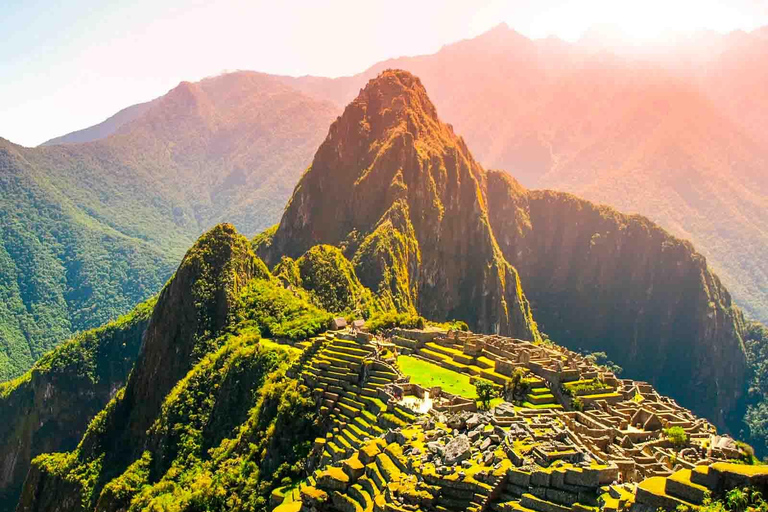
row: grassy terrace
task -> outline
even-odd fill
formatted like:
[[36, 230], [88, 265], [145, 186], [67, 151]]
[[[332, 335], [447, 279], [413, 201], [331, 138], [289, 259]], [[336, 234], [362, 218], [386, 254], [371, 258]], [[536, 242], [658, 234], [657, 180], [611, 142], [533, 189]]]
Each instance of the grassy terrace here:
[[273, 349], [277, 348], [281, 348], [290, 351], [288, 352], [293, 352], [297, 353], [301, 352], [301, 349], [288, 344], [282, 343], [278, 343], [269, 339], [265, 338], [261, 338], [258, 343], [267, 348]]
[[474, 385], [470, 383], [470, 377], [465, 374], [443, 368], [439, 366], [411, 356], [400, 356], [397, 361], [401, 371], [406, 375], [410, 376], [413, 383], [426, 387], [440, 386], [446, 392], [472, 399], [477, 397], [476, 391]]
[[524, 401], [522, 404], [522, 408], [535, 409], [562, 409], [562, 405], [556, 403], [534, 404], [528, 401]]

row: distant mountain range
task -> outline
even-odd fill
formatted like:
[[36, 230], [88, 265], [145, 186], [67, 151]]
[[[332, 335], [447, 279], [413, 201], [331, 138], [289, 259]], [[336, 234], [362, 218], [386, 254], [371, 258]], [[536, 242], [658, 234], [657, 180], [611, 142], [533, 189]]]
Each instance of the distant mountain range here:
[[78, 330], [95, 327], [124, 312], [156, 292], [170, 276], [185, 250], [203, 230], [227, 218], [250, 236], [274, 223], [299, 174], [308, 164], [336, 110], [330, 103], [312, 99], [270, 76], [245, 71], [192, 83], [184, 82], [164, 96], [146, 104], [130, 107], [99, 126], [59, 138], [60, 143], [27, 149], [0, 139], [0, 270], [0, 380], [11, 378], [27, 369], [43, 353]]
[[723, 278], [739, 304], [753, 317], [768, 322], [768, 94], [768, 69], [755, 63], [768, 61], [768, 42], [763, 31], [722, 35], [712, 32], [696, 34], [660, 54], [630, 53], [607, 46], [596, 35], [573, 45], [553, 38], [533, 41], [502, 25], [478, 37], [446, 46], [434, 55], [398, 58], [379, 63], [359, 75], [336, 79], [310, 77], [282, 79], [310, 95], [345, 105], [365, 82], [387, 67], [404, 68], [420, 77], [443, 118], [449, 119], [485, 167], [505, 170], [527, 187], [563, 190], [625, 211], [644, 214], [678, 236], [691, 240]]
[[[285, 203], [333, 119], [367, 82], [385, 68], [396, 67], [415, 72], [422, 80], [441, 117], [452, 122], [483, 166], [507, 171], [527, 187], [564, 190], [630, 212], [645, 214], [679, 237], [690, 239], [721, 277], [739, 305], [755, 318], [768, 321], [768, 101], [763, 93], [768, 83], [768, 71], [755, 64], [768, 54], [768, 40], [763, 33], [697, 34], [663, 56], [617, 51], [595, 37], [573, 44], [554, 39], [531, 41], [503, 25], [476, 38], [449, 45], [433, 55], [400, 58], [379, 63], [359, 75], [336, 79], [317, 77], [291, 78], [243, 71], [178, 86], [163, 97], [124, 109], [99, 125], [54, 139], [37, 148], [24, 148], [2, 141], [0, 167], [15, 170], [2, 176], [16, 185], [2, 188], [5, 276], [17, 276], [0, 285], [8, 299], [0, 320], [0, 379], [16, 375], [48, 348], [73, 331], [98, 325], [158, 290], [193, 239], [216, 222], [229, 221], [249, 237], [278, 221]], [[35, 244], [55, 249], [44, 263], [33, 256]], [[49, 205], [47, 217], [28, 226], [24, 219], [34, 218], [39, 204]], [[61, 238], [75, 221], [90, 234]], [[30, 236], [23, 250], [8, 246], [24, 239], [21, 230]], [[53, 218], [65, 226], [54, 233], [46, 232]]]
[[[339, 110], [354, 98], [365, 83], [387, 67], [407, 69], [421, 78], [439, 110], [465, 138], [484, 167], [506, 170], [527, 187], [569, 191], [597, 202], [649, 216], [676, 235], [691, 240], [723, 278], [739, 304], [754, 318], [768, 322], [768, 95], [768, 69], [754, 64], [768, 59], [767, 27], [750, 33], [738, 32], [725, 35], [704, 31], [677, 42], [671, 52], [647, 53], [615, 47], [595, 33], [572, 45], [554, 38], [532, 41], [503, 24], [476, 38], [448, 45], [435, 54], [386, 60], [355, 76], [333, 79], [318, 77], [278, 77], [283, 82], [313, 98], [331, 101]], [[92, 137], [104, 136], [119, 128], [116, 117], [132, 118], [145, 104], [129, 108], [97, 127]], [[83, 136], [80, 131], [55, 140], [68, 141]]]

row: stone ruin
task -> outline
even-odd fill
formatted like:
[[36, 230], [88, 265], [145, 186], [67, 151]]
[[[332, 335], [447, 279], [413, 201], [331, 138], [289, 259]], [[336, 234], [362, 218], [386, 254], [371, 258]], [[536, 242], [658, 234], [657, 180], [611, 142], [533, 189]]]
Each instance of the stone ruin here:
[[[283, 512], [338, 510], [353, 512], [420, 510], [519, 511], [558, 512], [595, 510], [653, 510], [681, 505], [694, 507], [702, 503], [706, 492], [720, 492], [737, 480], [763, 485], [762, 473], [741, 475], [730, 462], [746, 455], [730, 437], [718, 435], [714, 426], [669, 398], [659, 395], [648, 383], [619, 378], [579, 354], [560, 347], [499, 336], [440, 330], [393, 329], [383, 338], [346, 328], [304, 343], [300, 375], [313, 391], [328, 434], [316, 440], [310, 461], [308, 479], [289, 491], [277, 489], [272, 502]], [[415, 384], [381, 353], [407, 354], [442, 368], [491, 381], [504, 391], [515, 385], [513, 377], [523, 375], [525, 393], [513, 393], [515, 402], [503, 401], [488, 411], [479, 411], [475, 400]], [[678, 426], [688, 437], [683, 446], [674, 446], [664, 430]]]

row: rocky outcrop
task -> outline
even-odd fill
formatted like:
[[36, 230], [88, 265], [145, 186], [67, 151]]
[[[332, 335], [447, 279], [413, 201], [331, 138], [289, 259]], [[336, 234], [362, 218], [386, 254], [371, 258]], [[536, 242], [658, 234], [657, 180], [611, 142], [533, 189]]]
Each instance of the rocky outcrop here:
[[260, 254], [269, 263], [275, 264], [282, 256], [298, 257], [315, 244], [330, 244], [343, 247], [363, 284], [401, 310], [414, 309], [430, 319], [465, 318], [475, 329], [532, 338], [538, 335], [515, 269], [504, 260], [491, 232], [484, 199], [485, 174], [464, 143], [447, 124], [441, 122], [419, 79], [406, 72], [389, 70], [372, 80], [336, 121], [295, 190], [272, 241]]
[[107, 403], [124, 384], [136, 358], [155, 301], [151, 300], [140, 305], [128, 315], [103, 327], [82, 333], [43, 357], [35, 366], [19, 379], [0, 385], [0, 501], [0, 512], [9, 512], [14, 510], [32, 459], [41, 453], [67, 451], [75, 448], [90, 421]]
[[[246, 238], [236, 232], [233, 226], [222, 223], [204, 234], [186, 254], [175, 275], [159, 296], [146, 330], [139, 355], [124, 391], [120, 393], [98, 417], [98, 427], [89, 428], [76, 451], [64, 456], [76, 458], [56, 462], [55, 469], [49, 460], [33, 463], [18, 509], [23, 511], [76, 510], [61, 503], [81, 503], [72, 497], [73, 492], [81, 492], [80, 487], [72, 485], [73, 467], [93, 465], [106, 474], [120, 474], [130, 462], [140, 456], [147, 441], [147, 432], [160, 411], [164, 399], [172, 389], [202, 357], [217, 347], [223, 329], [232, 322], [236, 313], [238, 292], [252, 277], [268, 277], [268, 270], [254, 255]], [[57, 496], [55, 503], [50, 501], [50, 496]]]
[[570, 347], [605, 352], [624, 369], [626, 376], [648, 380], [662, 393], [670, 395], [718, 425], [737, 431], [741, 422], [745, 384], [746, 360], [740, 333], [743, 323], [740, 312], [733, 306], [730, 295], [691, 244], [674, 237], [644, 217], [623, 215], [608, 207], [599, 206], [565, 193], [526, 190], [504, 172], [488, 172], [488, 201], [491, 224], [503, 254], [518, 270], [538, 322], [553, 339]]
[[174, 277], [161, 293], [146, 334], [142, 349], [126, 389], [124, 404], [130, 409], [131, 420], [129, 429], [139, 436], [143, 435], [156, 415], [165, 396], [179, 379], [185, 375], [198, 359], [211, 349], [210, 345], [219, 331], [231, 321], [235, 306], [235, 299], [240, 288], [252, 277], [265, 277], [269, 272], [252, 252], [249, 241], [228, 224], [220, 224], [204, 234], [186, 254]]

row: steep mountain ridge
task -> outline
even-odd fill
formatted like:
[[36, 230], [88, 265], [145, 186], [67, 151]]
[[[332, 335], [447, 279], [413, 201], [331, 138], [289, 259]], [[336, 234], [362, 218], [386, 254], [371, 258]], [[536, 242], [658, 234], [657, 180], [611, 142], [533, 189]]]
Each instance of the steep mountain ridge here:
[[488, 172], [488, 205], [491, 223], [504, 256], [519, 270], [524, 288], [530, 298], [535, 317], [549, 335], [567, 345], [593, 351], [607, 351], [630, 377], [645, 378], [660, 390], [723, 426], [738, 430], [745, 411], [747, 365], [742, 338], [744, 322], [740, 311], [733, 306], [729, 293], [689, 242], [675, 238], [647, 219], [638, 215], [628, 216], [565, 193], [549, 191], [528, 191], [502, 171]]
[[328, 137], [317, 151], [312, 164], [297, 186], [268, 250], [261, 253], [269, 264], [283, 255], [296, 257], [316, 244], [346, 245], [347, 256], [354, 262], [362, 284], [390, 298], [401, 311], [414, 308], [422, 315], [436, 319], [462, 318], [479, 329], [536, 339], [538, 335], [516, 271], [503, 259], [490, 229], [483, 195], [485, 174], [450, 126], [441, 122], [419, 79], [408, 73], [387, 70], [369, 83], [330, 128]]
[[[203, 355], [210, 352], [223, 328], [230, 323], [236, 314], [236, 297], [246, 282], [256, 276], [267, 277], [267, 268], [254, 257], [247, 239], [237, 233], [232, 225], [218, 225], [203, 235], [186, 254], [173, 278], [160, 294], [146, 331], [142, 347], [122, 399], [116, 404], [114, 415], [111, 419], [121, 431], [121, 436], [113, 440], [112, 450], [107, 450], [107, 458], [119, 461], [121, 457], [132, 455], [159, 410], [165, 396]], [[103, 448], [97, 445], [83, 445], [85, 450]]]
[[[608, 352], [634, 374], [642, 375], [680, 401], [724, 427], [738, 429], [744, 413], [747, 364], [742, 338], [743, 319], [723, 286], [691, 244], [675, 238], [645, 218], [625, 215], [563, 193], [527, 190], [500, 172], [487, 172], [475, 162], [462, 140], [440, 121], [419, 80], [406, 71], [388, 70], [369, 82], [334, 125], [299, 184], [273, 237], [259, 252], [271, 264], [284, 254], [294, 257], [319, 243], [341, 245], [354, 263], [362, 283], [381, 294], [383, 288], [394, 297], [411, 297], [394, 305], [415, 308], [421, 315], [438, 320], [463, 319], [474, 329], [531, 337], [513, 324], [521, 318], [514, 316], [508, 327], [497, 328], [493, 318], [510, 303], [526, 312], [522, 315], [567, 346]], [[515, 283], [521, 298], [517, 303], [494, 291], [496, 275], [503, 284]], [[527, 294], [536, 297], [531, 318]], [[494, 300], [506, 304], [494, 310]]]
[[360, 87], [388, 66], [407, 70], [420, 77], [443, 116], [455, 125], [484, 167], [504, 169], [528, 187], [564, 190], [627, 212], [644, 214], [678, 237], [692, 240], [727, 284], [737, 301], [753, 318], [768, 321], [768, 217], [766, 132], [768, 108], [763, 92], [768, 85], [768, 76], [756, 63], [768, 53], [768, 42], [757, 33], [698, 34], [658, 54], [625, 54], [609, 44], [567, 43], [554, 39], [530, 40], [503, 24], [479, 37], [447, 45], [435, 54], [394, 59], [376, 64], [358, 75], [333, 79], [314, 77], [282, 77], [285, 82], [315, 97], [328, 99], [341, 106], [352, 100]]
[[124, 385], [136, 359], [155, 301], [151, 299], [139, 305], [129, 314], [100, 328], [82, 333], [60, 345], [37, 361], [34, 367], [16, 380], [0, 384], [0, 415], [3, 419], [0, 430], [0, 511], [7, 512], [14, 510], [32, 459], [43, 453], [69, 451], [76, 447], [90, 421]]
[[[302, 292], [284, 289], [252, 251], [250, 241], [236, 232], [233, 226], [224, 224], [210, 230], [188, 251], [177, 272], [158, 297], [144, 335], [139, 355], [125, 386], [91, 422], [77, 447], [69, 453], [45, 454], [33, 460], [17, 510], [128, 510], [133, 498], [140, 498], [134, 509], [150, 506], [155, 495], [180, 492], [176, 499], [195, 501], [202, 496], [189, 496], [189, 490], [215, 491], [210, 485], [216, 467], [200, 472], [201, 464], [224, 464], [218, 474], [242, 471], [241, 478], [250, 485], [231, 489], [238, 504], [249, 498], [249, 507], [264, 508], [265, 498], [283, 477], [298, 475], [303, 466], [298, 465], [308, 453], [316, 429], [314, 403], [308, 398], [309, 390], [285, 375], [289, 364], [296, 362], [296, 351], [271, 347], [275, 343], [261, 342], [259, 332], [275, 332], [274, 314], [285, 327], [299, 323], [306, 329], [320, 317], [324, 326], [302, 331], [301, 339], [325, 329], [330, 315], [303, 301]], [[188, 469], [193, 471], [178, 487], [176, 478]]]

